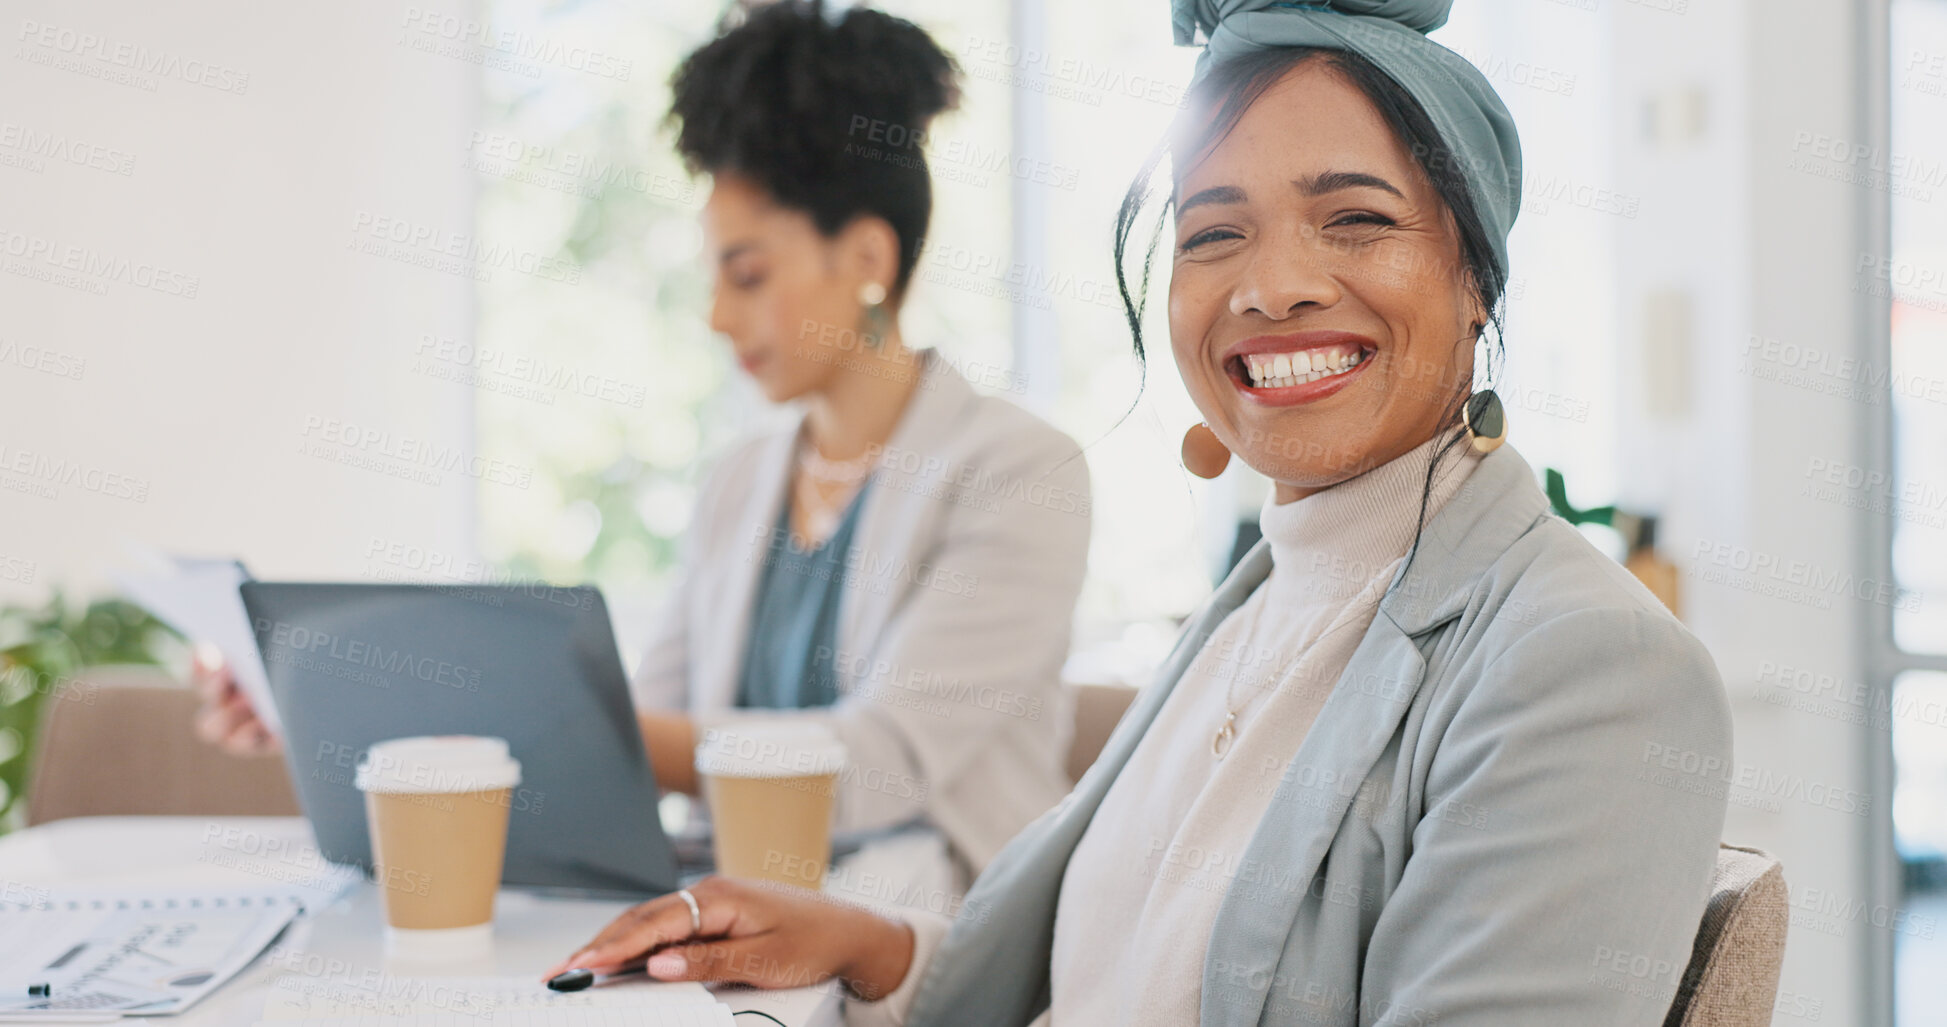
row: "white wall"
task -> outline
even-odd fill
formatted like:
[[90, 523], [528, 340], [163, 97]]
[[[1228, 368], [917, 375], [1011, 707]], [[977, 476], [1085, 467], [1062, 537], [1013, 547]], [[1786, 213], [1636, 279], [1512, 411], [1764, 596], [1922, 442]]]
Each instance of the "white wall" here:
[[[465, 464], [471, 429], [469, 389], [413, 370], [413, 348], [420, 336], [470, 337], [472, 279], [353, 249], [361, 215], [398, 218], [456, 237], [471, 233], [473, 183], [462, 163], [477, 104], [476, 64], [420, 49], [439, 35], [405, 21], [403, 4], [360, 2], [291, 7], [237, 2], [158, 4], [134, 0], [11, 3], [0, 26], [0, 419], [0, 565], [30, 570], [0, 577], [0, 601], [29, 597], [50, 583], [85, 589], [119, 559], [122, 537], [187, 552], [240, 554], [264, 575], [344, 578], [373, 574], [372, 539], [469, 554], [475, 488], [480, 471]], [[361, 446], [319, 429], [335, 419], [388, 437]], [[106, 275], [83, 268], [61, 284], [36, 277], [70, 259], [109, 267]], [[465, 248], [465, 239], [438, 238], [432, 245]], [[469, 11], [464, 1], [418, 7]], [[518, 478], [518, 469], [485, 469], [490, 476]]]
[[[1764, 702], [1801, 695], [1788, 684], [1800, 671], [1864, 685], [1861, 599], [1863, 526], [1847, 506], [1806, 496], [1813, 459], [1841, 466], [1860, 461], [1859, 406], [1835, 375], [1805, 366], [1810, 349], [1829, 356], [1828, 368], [1866, 355], [1853, 280], [1862, 206], [1856, 187], [1828, 176], [1848, 169], [1807, 153], [1800, 132], [1859, 138], [1858, 4], [1826, 0], [1607, 0], [1622, 115], [1614, 126], [1619, 177], [1642, 192], [1641, 212], [1618, 241], [1624, 411], [1621, 430], [1623, 503], [1664, 510], [1662, 548], [1682, 565], [1687, 620], [1716, 654], [1737, 715], [1737, 764], [1725, 784], [1732, 801], [1725, 839], [1766, 849], [1781, 858], [1791, 893], [1793, 921], [1774, 1024], [1869, 1023], [1869, 942], [1889, 911], [1873, 909], [1865, 855], [1873, 807], [1892, 798], [1874, 792], [1866, 776], [1866, 729], [1837, 716]], [[1683, 106], [1685, 90], [1702, 98], [1700, 132], [1653, 137], [1647, 130], [1652, 103]], [[1661, 334], [1653, 325], [1648, 303], [1656, 293], [1681, 295], [1690, 310], [1687, 331]], [[1652, 378], [1688, 385], [1674, 394], [1651, 387]]]

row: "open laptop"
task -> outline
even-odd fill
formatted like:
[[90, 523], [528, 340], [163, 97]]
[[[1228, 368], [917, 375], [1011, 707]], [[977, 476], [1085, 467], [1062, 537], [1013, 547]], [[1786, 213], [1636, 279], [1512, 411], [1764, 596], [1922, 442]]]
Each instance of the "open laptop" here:
[[359, 758], [374, 742], [414, 735], [465, 734], [502, 737], [521, 766], [521, 782], [511, 798], [504, 884], [636, 898], [675, 890], [678, 870], [658, 816], [658, 798], [604, 601], [595, 588], [528, 584], [473, 586], [245, 582], [240, 587], [280, 720], [291, 780], [325, 859], [372, 868], [364, 798], [353, 783]]

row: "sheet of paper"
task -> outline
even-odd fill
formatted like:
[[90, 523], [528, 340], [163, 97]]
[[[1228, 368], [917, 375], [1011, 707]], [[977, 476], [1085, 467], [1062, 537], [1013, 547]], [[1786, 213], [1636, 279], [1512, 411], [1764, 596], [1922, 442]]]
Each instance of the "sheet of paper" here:
[[281, 733], [262, 660], [238, 588], [251, 578], [238, 561], [173, 557], [131, 545], [131, 559], [137, 567], [110, 575], [128, 598], [192, 640], [212, 643], [220, 650], [259, 719], [274, 732]]
[[450, 1014], [466, 1017], [494, 1017], [509, 1011], [650, 1007], [661, 1007], [688, 1004], [716, 1005], [717, 999], [699, 983], [655, 982], [643, 977], [624, 978], [578, 992], [553, 992], [534, 979], [523, 977], [400, 977], [376, 973], [319, 977], [289, 973], [275, 977], [262, 1014], [263, 1021], [278, 1021], [284, 1027], [294, 1020], [336, 1019], [365, 1016], [404, 1017], [431, 1014]]
[[[294, 895], [272, 892], [240, 894], [191, 894], [162, 896], [48, 895], [32, 903], [0, 904], [0, 967], [7, 967], [7, 994], [0, 995], [0, 1020], [43, 1019], [62, 1023], [87, 1014], [119, 1013], [141, 1015], [179, 1013], [235, 975], [277, 937], [304, 906]], [[26, 985], [48, 983], [52, 994], [43, 998], [28, 998]]]
[[375, 1015], [259, 1022], [279, 1027], [462, 1027], [476, 1023], [482, 1027], [736, 1027], [729, 1007], [720, 1003], [679, 1002], [670, 1004], [619, 1006], [553, 1006], [535, 1009], [498, 1010], [487, 1017], [446, 1013], [424, 1013], [402, 1016]]

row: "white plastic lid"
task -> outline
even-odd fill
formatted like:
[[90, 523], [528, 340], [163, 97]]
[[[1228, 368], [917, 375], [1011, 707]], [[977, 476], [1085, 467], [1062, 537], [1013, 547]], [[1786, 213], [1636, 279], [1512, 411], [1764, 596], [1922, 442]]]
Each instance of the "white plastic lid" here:
[[808, 776], [837, 773], [846, 765], [847, 749], [828, 729], [812, 723], [762, 722], [712, 728], [707, 732], [695, 755], [695, 770], [709, 776], [773, 778]]
[[355, 782], [360, 791], [423, 794], [481, 791], [514, 787], [520, 783], [520, 763], [510, 756], [506, 741], [496, 737], [450, 735], [409, 737], [381, 742], [371, 746], [358, 765]]

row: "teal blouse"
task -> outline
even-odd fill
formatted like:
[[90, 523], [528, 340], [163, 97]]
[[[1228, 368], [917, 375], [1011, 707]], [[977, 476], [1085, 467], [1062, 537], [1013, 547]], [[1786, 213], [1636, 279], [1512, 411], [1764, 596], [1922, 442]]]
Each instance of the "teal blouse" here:
[[852, 499], [832, 536], [812, 550], [800, 550], [791, 539], [792, 501], [787, 493], [769, 542], [752, 612], [737, 699], [739, 708], [789, 709], [831, 706], [837, 699], [835, 650], [839, 611], [847, 574], [848, 558], [864, 497], [871, 484], [869, 479]]

